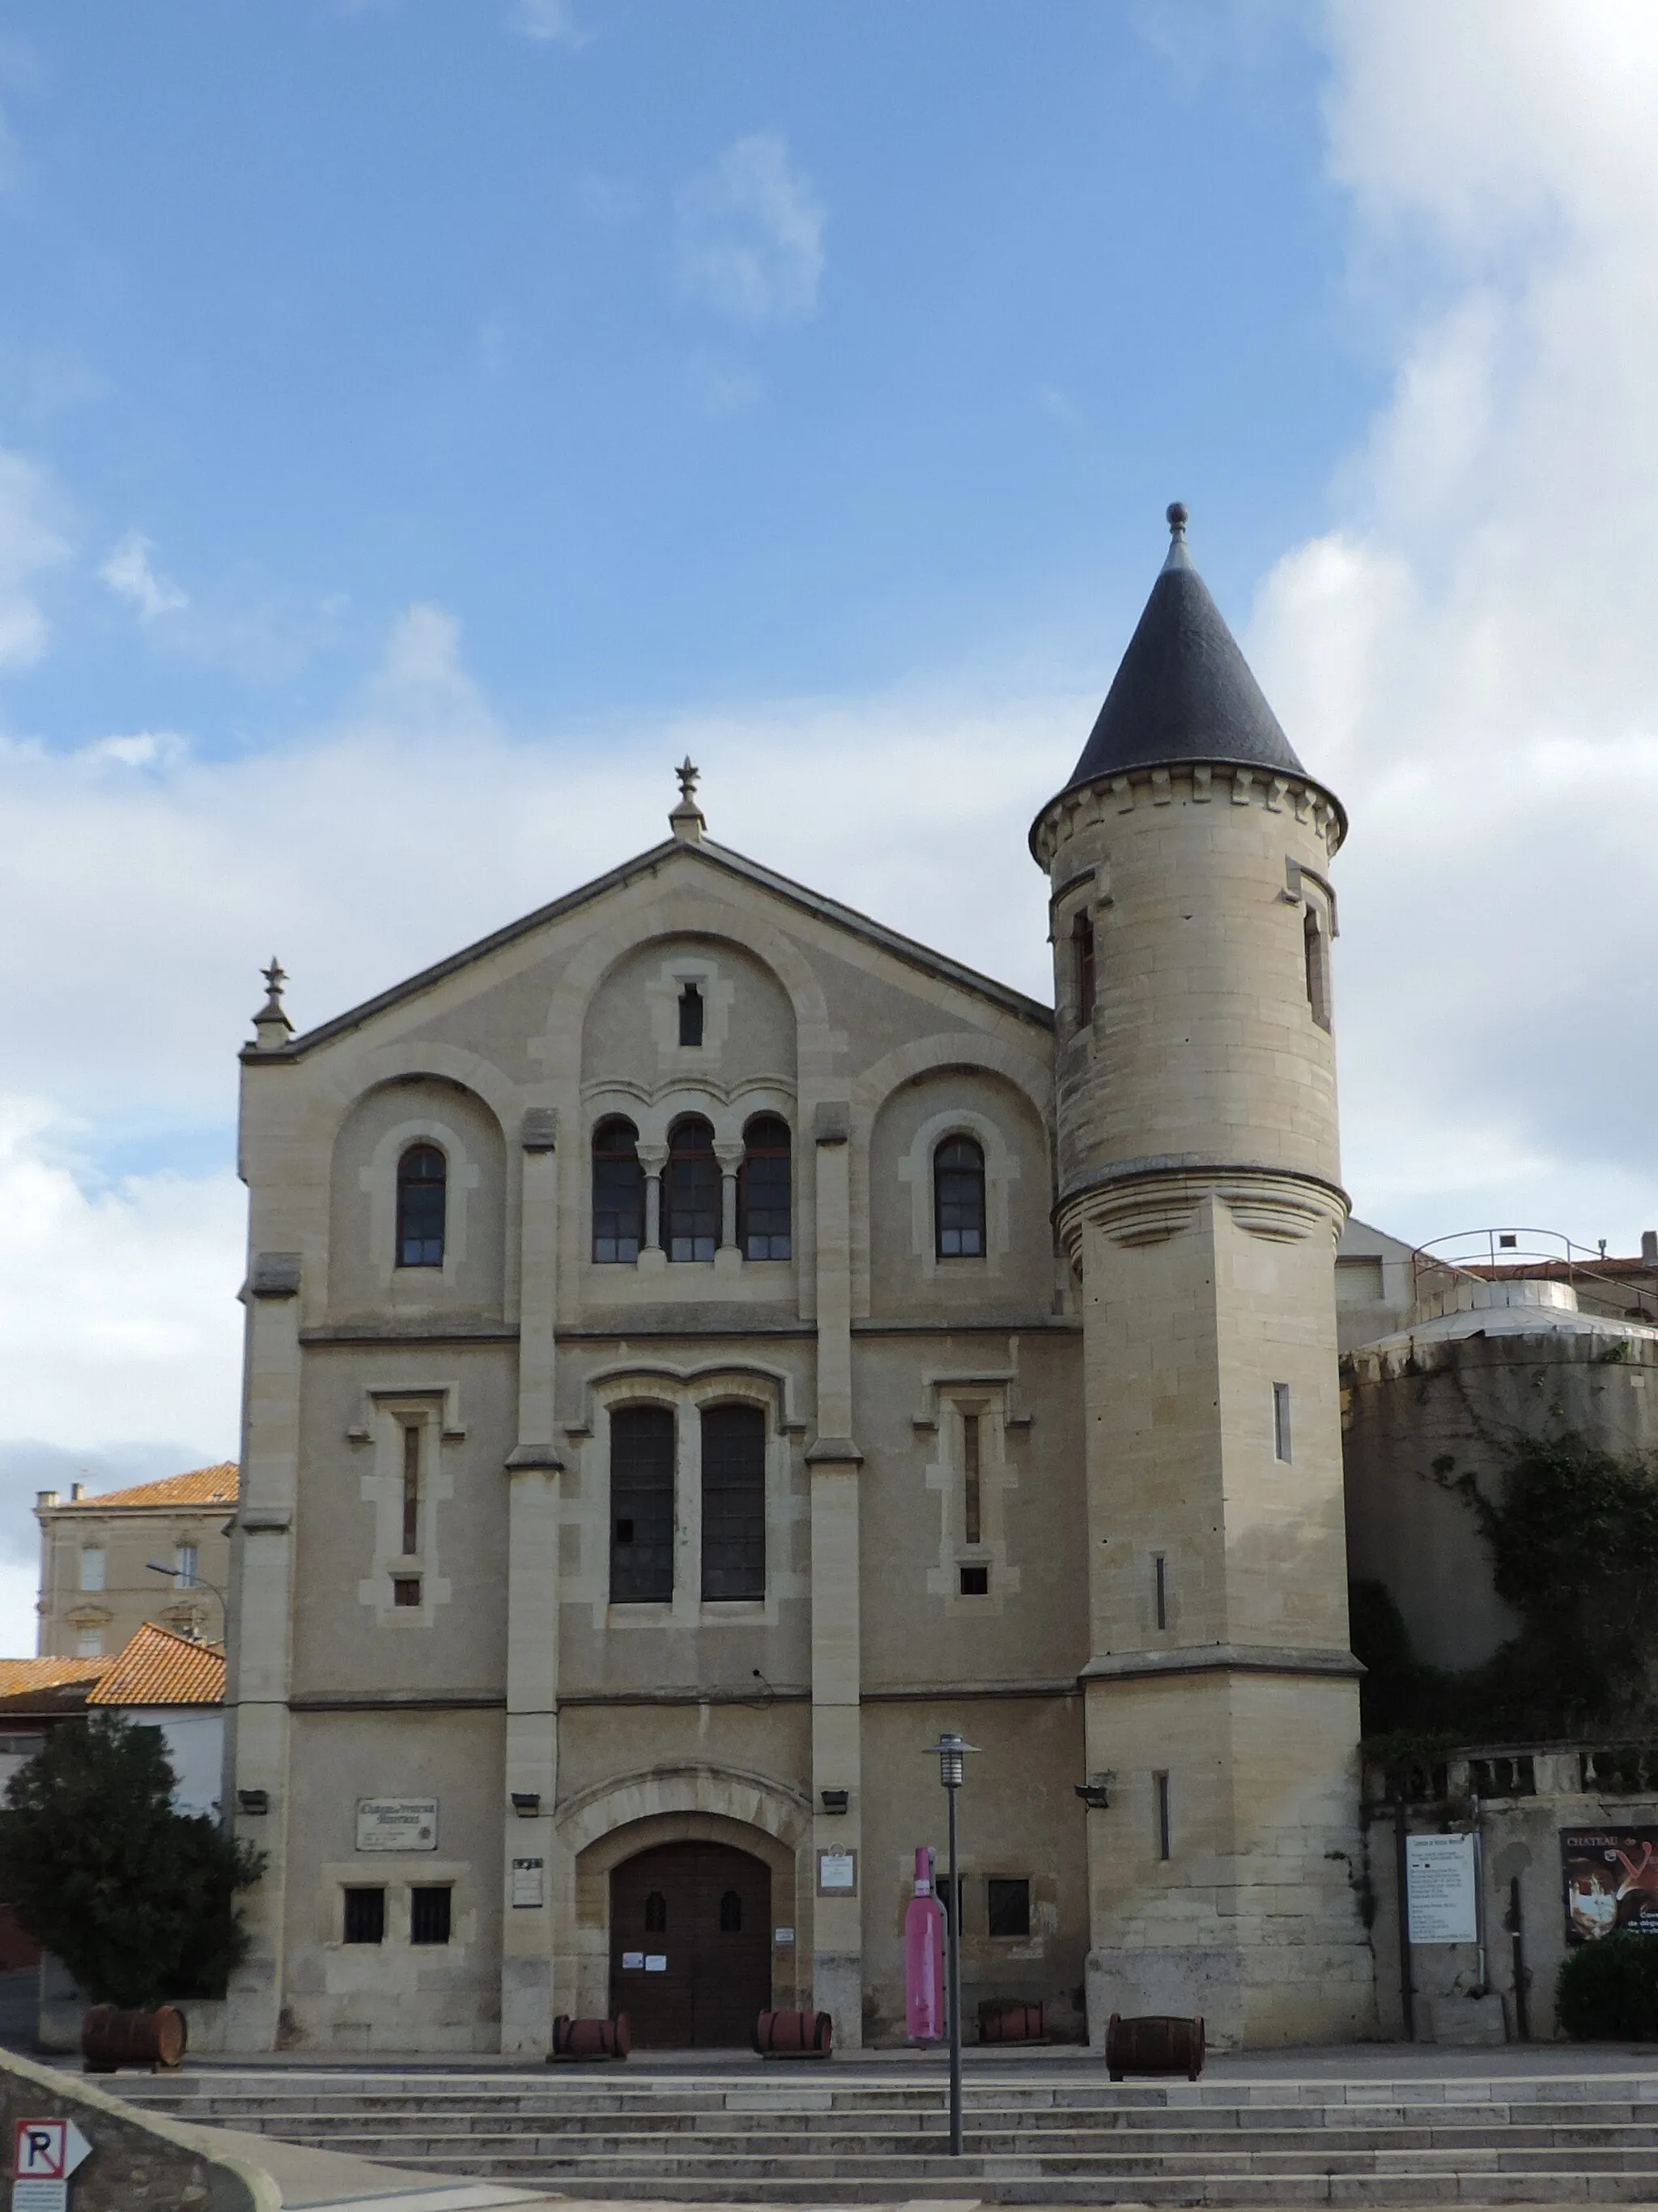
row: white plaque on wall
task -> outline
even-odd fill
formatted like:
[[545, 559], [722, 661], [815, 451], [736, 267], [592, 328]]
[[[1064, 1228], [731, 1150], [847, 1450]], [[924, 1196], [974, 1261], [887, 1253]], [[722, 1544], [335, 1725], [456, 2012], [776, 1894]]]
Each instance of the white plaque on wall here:
[[356, 1849], [360, 1851], [397, 1852], [435, 1850], [437, 1847], [439, 1802], [434, 1798], [416, 1799], [367, 1799], [356, 1801]]
[[1465, 1834], [1414, 1834], [1406, 1838], [1409, 1940], [1413, 1944], [1469, 1944], [1478, 1942], [1473, 1835]]
[[512, 1861], [512, 1904], [514, 1908], [538, 1908], [544, 1905], [544, 1860], [539, 1857], [518, 1857]]
[[821, 1850], [818, 1853], [818, 1890], [820, 1894], [854, 1894], [857, 1887], [855, 1851], [845, 1849]]

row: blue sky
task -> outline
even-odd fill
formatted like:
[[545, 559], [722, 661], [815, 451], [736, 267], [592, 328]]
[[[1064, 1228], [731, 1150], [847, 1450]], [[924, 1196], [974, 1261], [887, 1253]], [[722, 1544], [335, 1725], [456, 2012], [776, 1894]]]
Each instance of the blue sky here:
[[1658, 11], [1637, 0], [96, 0], [0, 4], [0, 1648], [28, 1649], [33, 1484], [132, 1480], [234, 1451], [243, 1203], [233, 1167], [236, 1054], [275, 949], [301, 1024], [321, 1019], [655, 841], [689, 748], [715, 836], [1031, 992], [1049, 989], [1042, 889], [1023, 833], [1074, 761], [1163, 554], [1164, 502], [1188, 501], [1194, 553], [1302, 755], [1349, 805], [1336, 984], [1345, 1173], [1359, 1212], [1416, 1241], [1483, 1223], [1540, 1226], [1629, 1250], [1657, 1219], [1658, 971], [1649, 956], [1658, 869]]

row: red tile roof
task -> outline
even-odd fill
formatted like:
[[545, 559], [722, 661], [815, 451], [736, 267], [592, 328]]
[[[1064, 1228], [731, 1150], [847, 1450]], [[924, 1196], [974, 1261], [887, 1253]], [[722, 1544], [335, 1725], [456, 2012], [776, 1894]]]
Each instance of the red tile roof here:
[[0, 1659], [0, 1699], [68, 1685], [94, 1685], [114, 1662], [110, 1656], [76, 1657], [61, 1656]]
[[121, 1653], [106, 1663], [107, 1669], [87, 1698], [88, 1706], [164, 1706], [220, 1705], [223, 1703], [226, 1667], [223, 1648], [180, 1637], [150, 1622], [138, 1629]]
[[121, 1490], [82, 1497], [70, 1502], [70, 1510], [139, 1506], [176, 1506], [236, 1503], [239, 1486], [238, 1462], [221, 1462], [167, 1478]]

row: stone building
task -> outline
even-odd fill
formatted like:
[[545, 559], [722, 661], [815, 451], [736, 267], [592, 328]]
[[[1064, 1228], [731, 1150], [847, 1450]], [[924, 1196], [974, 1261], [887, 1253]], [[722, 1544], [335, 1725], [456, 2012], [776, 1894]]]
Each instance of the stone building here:
[[77, 1482], [65, 1501], [54, 1490], [37, 1492], [35, 1511], [41, 1539], [38, 1650], [42, 1656], [70, 1656], [83, 1658], [118, 1653], [144, 1622], [155, 1622], [184, 1637], [219, 1638], [223, 1633], [222, 1600], [230, 1570], [229, 1528], [238, 1494], [238, 1466], [224, 1462], [117, 1491], [88, 1495]]
[[366, 1004], [296, 1036], [276, 967], [244, 1060], [240, 1158], [251, 1199], [243, 1493], [234, 1548], [229, 1752], [239, 1830], [270, 1854], [225, 2021], [228, 2047], [542, 2051], [554, 2014], [628, 2009], [641, 2044], [741, 2043], [764, 2004], [829, 2008], [840, 2047], [902, 2039], [902, 1928], [916, 1844], [944, 1840], [933, 1738], [957, 1727], [976, 1747], [962, 1807], [964, 1998], [1043, 2000], [1054, 2027], [1100, 2035], [1108, 2010], [1204, 2010], [1218, 2039], [1264, 2045], [1363, 2034], [1375, 2020], [1370, 1960], [1356, 1904], [1357, 1675], [1347, 1641], [1333, 1253], [1346, 1213], [1338, 1174], [1330, 970], [1340, 805], [1301, 767], [1190, 562], [1177, 507], [1169, 555], [1074, 775], [1029, 833], [1051, 884], [1056, 1006], [1040, 1004], [709, 841], [688, 763], [665, 842]]

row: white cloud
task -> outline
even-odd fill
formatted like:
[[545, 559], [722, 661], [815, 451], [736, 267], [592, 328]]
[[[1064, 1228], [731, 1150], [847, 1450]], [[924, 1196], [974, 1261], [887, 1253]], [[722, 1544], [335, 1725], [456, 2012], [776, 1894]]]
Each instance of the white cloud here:
[[739, 138], [724, 150], [712, 167], [684, 183], [677, 196], [680, 289], [746, 322], [799, 319], [815, 312], [824, 263], [825, 213], [807, 176], [792, 164], [786, 139], [779, 131], [762, 131]]
[[516, 0], [508, 17], [510, 27], [531, 41], [557, 45], [574, 50], [589, 44], [592, 34], [580, 23], [570, 0]]
[[69, 550], [59, 521], [60, 501], [46, 471], [20, 453], [0, 450], [0, 667], [29, 665], [45, 652], [49, 633], [47, 621], [34, 595], [34, 581], [43, 571], [64, 561]]
[[183, 589], [155, 570], [150, 557], [154, 549], [152, 542], [137, 529], [127, 532], [100, 569], [99, 574], [112, 591], [134, 605], [146, 623], [185, 610], [191, 603]]

